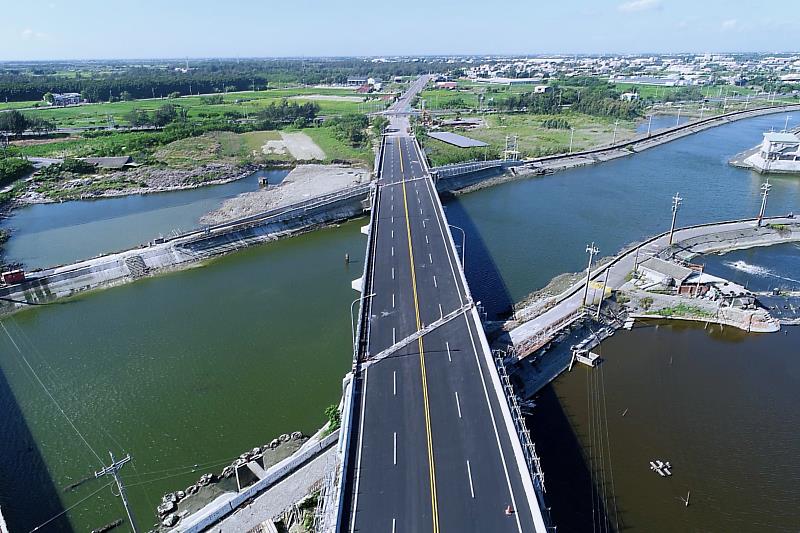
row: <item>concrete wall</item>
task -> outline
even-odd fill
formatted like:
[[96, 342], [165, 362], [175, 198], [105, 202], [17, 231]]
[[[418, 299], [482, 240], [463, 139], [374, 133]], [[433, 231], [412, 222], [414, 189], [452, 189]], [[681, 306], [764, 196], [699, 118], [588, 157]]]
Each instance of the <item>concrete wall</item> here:
[[0, 288], [0, 314], [12, 312], [28, 305], [44, 304], [89, 290], [123, 284], [141, 277], [185, 267], [195, 262], [234, 251], [244, 247], [277, 239], [292, 233], [362, 215], [367, 194], [364, 187], [353, 193], [327, 197], [319, 202], [307, 201], [274, 214], [261, 217], [250, 217], [239, 223], [235, 222], [214, 227], [207, 232], [199, 231], [158, 244], [142, 247], [29, 274], [29, 279], [21, 284]]

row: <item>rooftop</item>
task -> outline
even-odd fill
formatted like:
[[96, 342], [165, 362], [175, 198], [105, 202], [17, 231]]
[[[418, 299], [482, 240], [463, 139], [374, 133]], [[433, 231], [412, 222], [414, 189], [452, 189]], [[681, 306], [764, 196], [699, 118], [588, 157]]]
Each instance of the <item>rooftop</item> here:
[[800, 142], [800, 139], [797, 134], [793, 133], [783, 132], [765, 132], [764, 135], [764, 139], [769, 142], [791, 143], [795, 143]]
[[666, 261], [656, 257], [651, 257], [639, 263], [639, 266], [672, 278], [681, 283], [683, 282], [695, 272], [688, 268], [669, 261]]

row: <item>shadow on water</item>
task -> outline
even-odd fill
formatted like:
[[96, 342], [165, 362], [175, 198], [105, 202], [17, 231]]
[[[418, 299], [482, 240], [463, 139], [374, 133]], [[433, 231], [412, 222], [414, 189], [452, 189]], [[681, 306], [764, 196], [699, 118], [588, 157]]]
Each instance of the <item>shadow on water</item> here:
[[[506, 285], [501, 276], [496, 264], [485, 245], [480, 233], [458, 198], [452, 194], [441, 193], [448, 221], [452, 225], [462, 228], [465, 234], [466, 262], [465, 272], [469, 286], [475, 300], [481, 302], [489, 320], [497, 320], [509, 317], [513, 312], [513, 301]], [[451, 230], [457, 247], [460, 251], [462, 245], [461, 232], [457, 230]]]
[[[0, 436], [0, 474], [4, 480], [0, 494], [0, 506], [10, 531], [19, 532], [28, 532], [46, 520], [63, 512], [58, 491], [51, 479], [47, 468], [4, 374], [0, 371]], [[47, 524], [43, 531], [69, 532], [73, 531], [65, 514]], [[35, 523], [29, 521], [35, 516]]]
[[[601, 530], [613, 531], [615, 526], [613, 516], [608, 516], [604, 505], [597, 509], [597, 500], [598, 488], [594, 483], [582, 452], [582, 448], [575, 434], [570, 420], [552, 386], [547, 384], [537, 395], [535, 408], [532, 415], [526, 417], [526, 422], [536, 444], [537, 453], [542, 459], [546, 491], [545, 501], [550, 509], [550, 514], [553, 524], [557, 525], [559, 531], [592, 531], [597, 529], [599, 524]], [[620, 530], [625, 528], [620, 520]]]

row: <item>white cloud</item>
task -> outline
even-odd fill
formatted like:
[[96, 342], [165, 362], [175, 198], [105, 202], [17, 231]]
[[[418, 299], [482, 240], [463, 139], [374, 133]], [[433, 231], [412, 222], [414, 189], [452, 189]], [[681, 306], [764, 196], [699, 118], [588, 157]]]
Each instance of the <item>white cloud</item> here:
[[618, 5], [618, 10], [624, 12], [639, 12], [659, 8], [661, 5], [661, 0], [631, 0]]
[[36, 31], [30, 28], [26, 28], [21, 33], [21, 37], [25, 40], [40, 39], [44, 39], [48, 36], [44, 33]]
[[727, 19], [727, 20], [722, 21], [721, 26], [723, 30], [732, 30], [737, 28], [737, 23], [738, 25], [737, 19]]

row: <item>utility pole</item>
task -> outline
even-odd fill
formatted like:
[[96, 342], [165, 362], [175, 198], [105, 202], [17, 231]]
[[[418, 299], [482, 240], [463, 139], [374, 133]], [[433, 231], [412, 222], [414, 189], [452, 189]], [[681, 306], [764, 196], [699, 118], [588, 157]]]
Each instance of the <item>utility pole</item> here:
[[590, 280], [592, 262], [594, 257], [599, 251], [599, 250], [592, 241], [591, 245], [587, 245], [586, 251], [589, 255], [589, 259], [587, 269], [587, 274], [583, 302], [584, 308], [587, 304], [588, 292]]
[[647, 133], [648, 138], [651, 134], [651, 129], [653, 114], [652, 116], [652, 112], [649, 117]]
[[612, 145], [615, 144], [616, 140], [617, 130], [619, 122], [619, 120], [616, 120], [614, 126], [614, 130], [613, 134]]
[[598, 302], [596, 314], [596, 320], [600, 320], [600, 314], [602, 302], [604, 299], [611, 266], [608, 266], [606, 269], [604, 282], [599, 302]]
[[785, 126], [783, 132], [786, 133], [788, 129], [788, 122], [792, 117], [789, 115], [788, 114], [785, 120]]
[[571, 154], [573, 149], [574, 129], [574, 127], [571, 127], [570, 143], [569, 148], [569, 153]]
[[672, 198], [672, 220], [671, 227], [669, 235], [669, 245], [672, 245], [677, 213], [683, 199], [679, 195], [679, 193], [675, 193], [677, 194]]
[[681, 106], [678, 106], [678, 111], [676, 123], [676, 127], [679, 126], [680, 117], [681, 111]]
[[762, 195], [762, 200], [757, 222], [757, 227], [760, 227], [765, 213], [767, 202], [768, 195], [770, 190], [772, 186], [769, 182], [769, 177], [767, 180], [761, 187]]
[[132, 529], [134, 533], [138, 533], [138, 529], [131, 509], [130, 508], [124, 485], [120, 476], [119, 475], [119, 471], [125, 463], [129, 462], [131, 458], [129, 454], [124, 458], [118, 461], [115, 461], [113, 454], [110, 450], [109, 453], [111, 460], [111, 465], [105, 466], [99, 471], [95, 473], [95, 477], [99, 478], [105, 475], [112, 475], [116, 483]]

